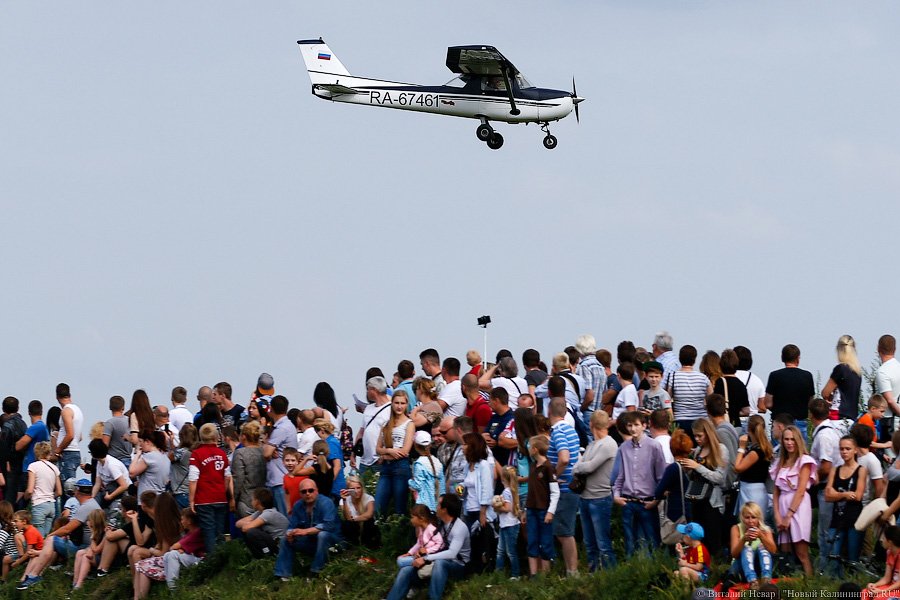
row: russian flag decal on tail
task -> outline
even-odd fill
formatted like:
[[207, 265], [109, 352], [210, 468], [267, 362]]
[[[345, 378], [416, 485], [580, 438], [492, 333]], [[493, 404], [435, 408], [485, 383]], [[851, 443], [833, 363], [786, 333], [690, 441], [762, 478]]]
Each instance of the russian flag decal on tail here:
[[331, 59], [331, 55], [326, 53], [318, 53], [318, 59], [321, 60], [329, 60]]

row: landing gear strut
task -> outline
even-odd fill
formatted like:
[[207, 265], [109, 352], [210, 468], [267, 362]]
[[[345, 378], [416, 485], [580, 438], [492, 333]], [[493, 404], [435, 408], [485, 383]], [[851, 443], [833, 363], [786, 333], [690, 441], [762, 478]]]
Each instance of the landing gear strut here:
[[546, 135], [543, 139], [543, 144], [546, 149], [551, 150], [557, 147], [558, 143], [557, 138], [549, 133], [549, 122], [545, 122], [541, 125], [541, 129]]
[[479, 140], [485, 142], [489, 148], [494, 150], [498, 149], [502, 146], [504, 141], [502, 135], [493, 129], [486, 118], [482, 117], [481, 120], [481, 125], [478, 126], [476, 130], [476, 135]]

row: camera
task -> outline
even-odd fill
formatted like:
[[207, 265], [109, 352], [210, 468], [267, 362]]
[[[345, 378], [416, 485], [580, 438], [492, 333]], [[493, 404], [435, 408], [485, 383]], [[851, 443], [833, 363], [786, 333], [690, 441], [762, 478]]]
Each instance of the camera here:
[[487, 328], [487, 325], [491, 323], [491, 317], [487, 315], [483, 315], [483, 316], [477, 318], [477, 325], [483, 327]]

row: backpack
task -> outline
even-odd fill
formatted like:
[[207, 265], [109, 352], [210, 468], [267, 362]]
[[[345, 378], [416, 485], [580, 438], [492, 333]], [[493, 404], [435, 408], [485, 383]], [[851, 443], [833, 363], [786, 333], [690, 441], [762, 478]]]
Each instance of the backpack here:
[[0, 463], [5, 464], [8, 462], [21, 464], [25, 454], [25, 450], [19, 451], [15, 451], [15, 444], [22, 438], [27, 428], [24, 422], [19, 415], [11, 415], [3, 417], [2, 427], [0, 427]]
[[[590, 439], [587, 428], [582, 418], [567, 404], [567, 410], [574, 420], [574, 427], [579, 439], [579, 443], [580, 447], [585, 448], [589, 445]], [[577, 397], [580, 399], [581, 395], [580, 391], [580, 387], [574, 377], [567, 373], [561, 373], [560, 375], [566, 378], [573, 386], [576, 392]]]

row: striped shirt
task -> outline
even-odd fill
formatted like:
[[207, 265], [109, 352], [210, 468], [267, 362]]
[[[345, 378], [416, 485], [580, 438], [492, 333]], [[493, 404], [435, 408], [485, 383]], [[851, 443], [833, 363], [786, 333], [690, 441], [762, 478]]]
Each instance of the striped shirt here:
[[561, 493], [569, 492], [568, 484], [571, 479], [573, 467], [579, 460], [579, 453], [580, 447], [578, 435], [574, 428], [563, 421], [559, 421], [551, 427], [550, 443], [547, 456], [549, 461], [553, 466], [555, 471], [559, 458], [559, 452], [563, 450], [569, 450], [569, 461], [565, 469], [558, 480]]
[[580, 361], [575, 373], [584, 379], [586, 388], [594, 391], [594, 399], [587, 409], [589, 411], [596, 411], [601, 409], [602, 405], [602, 394], [606, 387], [607, 378], [604, 367], [601, 365], [594, 355], [589, 354]]
[[710, 382], [706, 375], [698, 371], [677, 371], [669, 374], [665, 386], [672, 399], [675, 420], [693, 420], [706, 417], [705, 399]]

